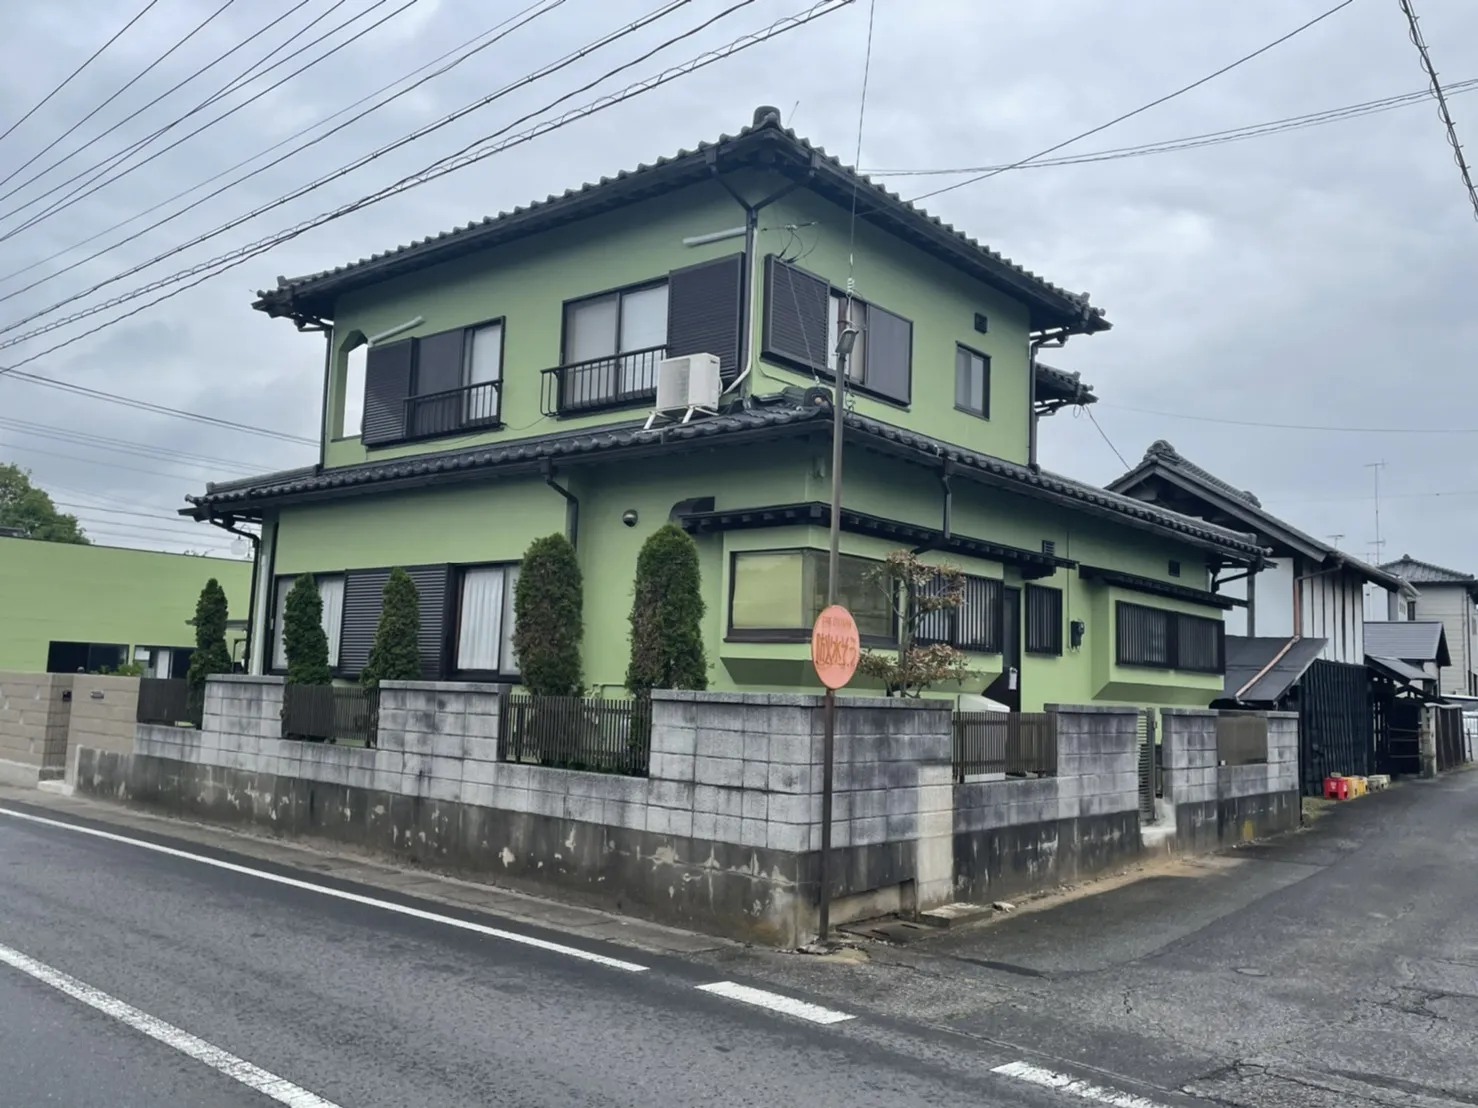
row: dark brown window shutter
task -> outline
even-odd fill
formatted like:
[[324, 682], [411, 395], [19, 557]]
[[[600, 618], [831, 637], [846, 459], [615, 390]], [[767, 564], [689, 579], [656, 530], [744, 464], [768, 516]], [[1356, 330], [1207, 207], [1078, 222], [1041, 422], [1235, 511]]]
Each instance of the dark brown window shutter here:
[[722, 377], [727, 384], [738, 375], [742, 326], [743, 278], [743, 254], [736, 254], [669, 273], [667, 356], [674, 357], [697, 353], [711, 353], [719, 357]]
[[828, 314], [830, 306], [830, 287], [827, 282], [780, 261], [773, 255], [766, 258], [766, 287], [763, 334], [764, 353], [783, 361], [826, 372], [828, 363]]
[[361, 437], [364, 444], [371, 445], [395, 442], [404, 438], [406, 433], [405, 422], [406, 399], [411, 393], [415, 348], [414, 340], [401, 341], [369, 348], [366, 359], [365, 402]]
[[867, 307], [867, 331], [865, 347], [866, 365], [863, 379], [868, 389], [901, 404], [909, 404], [911, 395], [911, 365], [912, 325], [910, 321], [870, 304]]

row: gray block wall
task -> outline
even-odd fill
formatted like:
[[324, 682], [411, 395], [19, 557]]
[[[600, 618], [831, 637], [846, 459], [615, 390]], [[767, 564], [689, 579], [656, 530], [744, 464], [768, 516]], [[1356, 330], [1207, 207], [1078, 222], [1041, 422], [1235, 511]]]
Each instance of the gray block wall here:
[[[551, 885], [679, 923], [786, 946], [804, 942], [814, 933], [818, 900], [823, 727], [822, 698], [797, 695], [654, 693], [650, 777], [638, 778], [501, 762], [498, 743], [500, 686], [453, 683], [387, 683], [382, 686], [378, 746], [371, 750], [281, 739], [281, 680], [235, 677], [211, 680], [202, 730], [140, 726], [131, 757], [80, 749], [74, 780], [84, 791], [228, 821], [262, 824], [284, 833], [323, 835], [531, 887]], [[843, 698], [837, 722], [831, 884], [834, 920], [937, 905], [950, 898], [952, 865], [951, 710], [947, 702]]]
[[1193, 851], [1212, 850], [1291, 829], [1300, 823], [1301, 811], [1298, 758], [1298, 717], [1296, 713], [1268, 713], [1268, 761], [1264, 764], [1224, 766], [1219, 764], [1216, 727], [1218, 711], [1167, 708], [1161, 712], [1164, 774], [1164, 799], [1175, 812], [1175, 849]]
[[968, 782], [954, 785], [953, 861], [955, 897], [960, 900], [982, 902], [1050, 887], [1113, 868], [1137, 857], [1141, 851], [1138, 808], [1137, 710], [1131, 708], [1051, 705], [1049, 709], [1057, 718], [1058, 760], [1056, 776]]

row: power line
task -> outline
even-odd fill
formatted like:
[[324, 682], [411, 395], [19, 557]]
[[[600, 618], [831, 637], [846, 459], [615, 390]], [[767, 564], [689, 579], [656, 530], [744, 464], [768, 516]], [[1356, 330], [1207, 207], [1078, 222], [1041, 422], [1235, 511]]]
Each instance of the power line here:
[[[1021, 169], [1052, 168], [1096, 163], [1214, 146], [1298, 130], [1376, 114], [1418, 104], [1433, 99], [1432, 91], [1428, 88], [1409, 93], [1239, 127], [1148, 143], [1104, 149], [1083, 154], [1042, 159], [1014, 166]], [[948, 176], [957, 174], [1003, 172], [1014, 167], [1007, 164], [930, 168], [870, 168], [865, 172], [872, 177]], [[1478, 79], [1469, 79], [1446, 86], [1449, 97], [1478, 90]]]
[[[489, 40], [474, 47], [458, 58], [435, 72], [408, 86], [326, 132], [301, 145], [272, 161], [236, 178], [217, 189], [128, 236], [48, 274], [33, 282], [0, 297], [0, 303], [37, 287], [125, 245], [174, 220], [214, 198], [256, 176], [273, 168], [357, 122], [365, 117], [413, 91], [424, 83], [444, 74], [485, 49], [494, 45], [509, 34], [564, 4], [567, 0], [539, 0], [534, 4], [471, 40], [464, 47], [494, 31], [502, 31]], [[2, 280], [6, 280], [37, 266], [62, 256], [70, 251], [166, 205], [253, 161], [267, 153], [308, 132], [315, 129], [328, 120], [323, 120], [299, 131], [294, 135], [218, 174], [155, 205], [143, 212], [130, 217], [108, 229], [49, 257], [5, 276]], [[351, 105], [350, 108], [407, 79], [403, 77]], [[350, 109], [344, 109], [327, 118], [332, 119]], [[511, 23], [516, 23], [505, 31], [501, 29]], [[412, 76], [421, 70], [416, 70], [407, 76]], [[330, 174], [328, 180], [340, 174]], [[90, 293], [80, 293], [79, 297]], [[270, 87], [262, 92], [271, 91]]]
[[160, 520], [184, 525], [194, 528], [194, 524], [185, 524], [183, 517], [161, 513], [154, 513], [125, 508], [115, 508], [53, 499], [53, 504], [58, 507], [63, 507], [85, 512], [121, 515], [150, 520]]
[[1084, 406], [1080, 409], [1086, 413], [1093, 425], [1110, 449], [1127, 470], [1133, 468], [1112, 442], [1097, 421], [1091, 407]]
[[1422, 66], [1428, 77], [1433, 94], [1437, 102], [1439, 115], [1444, 125], [1451, 149], [1476, 219], [1478, 219], [1478, 195], [1456, 131], [1456, 127], [1449, 110], [1447, 100], [1429, 54], [1417, 17], [1410, 0], [1399, 0], [1400, 6], [1408, 21], [1409, 37], [1418, 51]]
[[23, 435], [109, 450], [149, 458], [186, 463], [198, 468], [218, 469], [223, 466], [234, 469], [242, 467], [242, 459], [225, 459], [169, 449], [146, 443], [100, 435], [78, 429], [38, 423], [0, 416], [0, 427]]
[[[301, 129], [243, 160], [153, 205], [61, 250], [0, 277], [3, 282], [63, 257], [214, 182], [336, 119], [364, 103], [406, 81], [476, 43], [544, 4], [547, 0], [538, 0], [533, 4], [403, 75], [363, 96], [336, 112]], [[506, 36], [499, 35], [488, 42], [477, 46], [426, 79], [435, 79]], [[144, 229], [144, 234], [174, 219], [197, 206], [193, 204]], [[419, 87], [425, 81], [419, 81], [371, 109], [376, 110]], [[229, 182], [226, 188], [233, 188], [254, 176], [255, 172]], [[131, 236], [105, 249], [113, 250], [137, 237]], [[309, 147], [311, 142], [289, 153], [289, 158]], [[341, 129], [336, 128], [313, 141], [321, 141]], [[224, 189], [201, 198], [202, 202], [220, 194]], [[257, 172], [272, 168], [281, 161], [275, 161]], [[347, 123], [355, 123], [367, 113], [362, 113]], [[61, 270], [48, 275], [48, 279], [68, 271]], [[100, 256], [94, 253], [86, 261]], [[566, 0], [557, 0], [555, 7]]]
[[145, 7], [132, 17], [120, 30], [116, 32], [100, 47], [39, 101], [0, 134], [0, 142], [5, 139], [62, 90], [157, 4], [159, 0], [149, 0]]
[[[58, 213], [91, 196], [174, 149], [337, 53], [412, 7], [419, 0], [406, 0], [400, 6], [302, 66], [165, 147], [151, 154], [146, 158], [94, 185], [95, 177], [17, 227], [0, 236], [0, 242], [6, 241]], [[366, 14], [361, 12], [271, 67], [261, 75], [303, 53]], [[203, 104], [144, 140], [144, 145], [210, 103]], [[0, 216], [1, 221], [35, 203], [34, 199]], [[377, 0], [367, 11], [372, 11], [389, 0]], [[49, 195], [70, 182], [65, 182], [42, 195]], [[221, 95], [236, 90], [227, 88]]]
[[1297, 424], [1246, 420], [1140, 408], [1113, 403], [1100, 402], [1100, 406], [1147, 415], [1226, 425], [1270, 429], [1340, 433], [1381, 434], [1459, 435], [1478, 434], [1478, 427], [1466, 428], [1365, 427]]
[[[251, 220], [296, 200], [369, 164], [401, 147], [416, 141], [520, 89], [558, 72], [593, 53], [668, 16], [693, 0], [670, 0], [638, 20], [603, 36], [558, 60], [528, 74], [430, 124], [425, 125], [315, 179], [185, 242], [115, 274], [83, 290], [51, 304], [0, 328], [0, 334], [5, 334], [54, 312], [58, 309], [92, 294], [120, 280], [138, 273], [182, 252], [204, 243]], [[129, 293], [75, 313], [0, 344], [4, 348], [116, 306], [140, 295], [144, 295], [220, 263], [231, 255], [226, 255], [144, 286]], [[295, 154], [295, 150], [244, 176], [245, 180], [275, 166]], [[700, 26], [699, 30], [755, 0], [743, 0]], [[510, 124], [510, 128], [561, 103], [560, 99]], [[200, 198], [184, 210], [189, 210], [225, 191], [229, 185]], [[124, 240], [128, 242], [168, 221], [159, 221]], [[339, 130], [375, 109], [371, 108], [333, 130]], [[328, 137], [329, 132], [298, 149], [304, 149]], [[620, 68], [627, 68], [652, 55], [650, 53]], [[621, 70], [617, 68], [598, 80], [603, 80]], [[678, 40], [670, 39], [657, 50], [662, 49]], [[577, 95], [583, 88], [568, 95]], [[17, 294], [12, 292], [1, 300]], [[242, 249], [251, 250], [255, 244]]]
[[819, 0], [809, 8], [774, 21], [768, 26], [571, 110], [497, 143], [491, 142], [521, 123], [544, 114], [562, 102], [655, 55], [676, 42], [695, 34], [755, 0], [740, 0], [728, 8], [574, 90], [522, 116], [502, 128], [373, 193], [274, 234], [16, 337], [0, 342], [0, 348], [11, 346], [185, 280], [190, 282], [44, 350], [0, 368], [1, 376], [177, 295], [313, 229], [454, 172], [652, 90], [851, 5], [856, 0]]
[[84, 116], [0, 180], [0, 186], [4, 185], [62, 142], [109, 105], [212, 22], [236, 1], [226, 0], [223, 4], [118, 89], [107, 96]]
[[1007, 166], [977, 175], [969, 179], [936, 189], [912, 198], [907, 202], [913, 203], [960, 188], [1036, 160], [1109, 128], [1193, 90], [1265, 53], [1349, 6], [1355, 0], [1344, 0], [1340, 3], [1270, 43], [1195, 81], [1108, 121]]
[[43, 455], [80, 463], [102, 466], [110, 469], [166, 478], [182, 482], [198, 481], [199, 479], [180, 473], [172, 473], [126, 465], [108, 459], [94, 458], [72, 454], [11, 442], [0, 441], [0, 451], [19, 451], [25, 453]]
[[[861, 165], [866, 106], [872, 51], [876, 0], [870, 0], [869, 5], [864, 62], [859, 100], [856, 152], [854, 164]], [[861, 179], [854, 175], [849, 224], [848, 269], [848, 318], [850, 322], [852, 310], [852, 297], [855, 285], [854, 277], [855, 263], [855, 237], [858, 193]], [[792, 286], [793, 297], [796, 292]]]

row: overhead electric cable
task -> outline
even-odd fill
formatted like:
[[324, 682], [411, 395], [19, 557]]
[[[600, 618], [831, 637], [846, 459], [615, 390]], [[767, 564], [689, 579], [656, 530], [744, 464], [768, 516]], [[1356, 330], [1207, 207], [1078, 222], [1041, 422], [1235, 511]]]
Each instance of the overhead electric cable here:
[[1478, 219], [1478, 195], [1447, 103], [1447, 99], [1430, 56], [1418, 19], [1410, 0], [1399, 0], [1402, 11], [1407, 18], [1409, 37], [1419, 53], [1421, 64], [1428, 77], [1444, 128], [1469, 201], [1473, 209], [1475, 219]]

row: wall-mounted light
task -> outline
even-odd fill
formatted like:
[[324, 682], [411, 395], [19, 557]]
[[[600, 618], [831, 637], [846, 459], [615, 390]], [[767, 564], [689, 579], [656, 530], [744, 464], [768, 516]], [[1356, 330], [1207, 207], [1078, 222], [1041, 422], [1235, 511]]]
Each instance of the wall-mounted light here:
[[634, 509], [628, 509], [623, 512], [621, 519], [624, 525], [628, 527], [635, 527], [639, 519], [638, 512]]
[[1072, 620], [1070, 623], [1070, 647], [1075, 650], [1080, 649], [1084, 639], [1086, 627], [1084, 620]]

